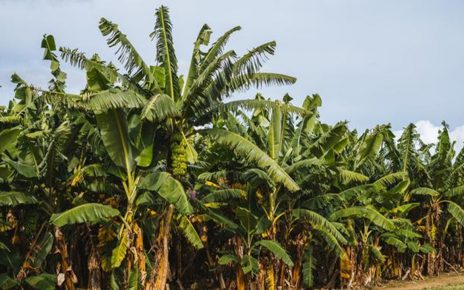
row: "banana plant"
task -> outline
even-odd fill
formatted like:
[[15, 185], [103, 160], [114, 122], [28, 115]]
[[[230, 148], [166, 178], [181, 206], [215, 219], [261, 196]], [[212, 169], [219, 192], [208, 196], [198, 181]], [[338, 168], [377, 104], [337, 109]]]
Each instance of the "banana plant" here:
[[[198, 158], [194, 146], [195, 128], [206, 125], [211, 121], [224, 98], [237, 91], [245, 90], [253, 86], [290, 84], [296, 82], [293, 77], [280, 74], [259, 72], [264, 60], [274, 53], [276, 44], [272, 41], [258, 46], [239, 58], [233, 50], [224, 51], [225, 46], [232, 34], [241, 28], [236, 27], [228, 31], [203, 52], [203, 48], [209, 44], [211, 30], [206, 24], [202, 27], [195, 43], [186, 80], [178, 75], [177, 57], [174, 48], [172, 34], [172, 26], [167, 7], [161, 6], [156, 12], [154, 31], [149, 35], [156, 42], [156, 65], [147, 65], [125, 34], [120, 31], [117, 25], [102, 17], [99, 27], [109, 46], [118, 48], [117, 55], [127, 73], [121, 75], [112, 64], [105, 65], [97, 56], [89, 58], [79, 51], [65, 48], [60, 48], [64, 60], [87, 70], [87, 86], [83, 96], [54, 92], [44, 94], [50, 102], [80, 108], [91, 108], [96, 114], [98, 124], [113, 124], [119, 127], [125, 117], [120, 115], [120, 109], [132, 109], [140, 114], [142, 124], [152, 123], [163, 125], [157, 133], [170, 144], [165, 148], [166, 160], [166, 170], [186, 186], [188, 185], [187, 170], [187, 163], [194, 164]], [[105, 146], [119, 146], [123, 154], [113, 158], [139, 159], [137, 165], [149, 166], [149, 160], [144, 158], [151, 154], [149, 146], [143, 148], [133, 156], [130, 147], [114, 144], [108, 144], [113, 138], [102, 135]], [[132, 170], [133, 164], [127, 160], [117, 160], [118, 165], [125, 168], [126, 184], [124, 189], [129, 200], [137, 185], [137, 179]], [[159, 269], [152, 271], [159, 274], [155, 284], [164, 289], [169, 266], [167, 262], [158, 263]], [[169, 224], [173, 217], [173, 210], [166, 208], [163, 214], [163, 224]], [[162, 261], [169, 261], [166, 248], [158, 255]], [[118, 82], [122, 87], [108, 85]]]
[[[12, 101], [0, 108], [0, 289], [7, 289], [160, 289], [173, 288], [266, 289], [337, 288], [375, 285], [381, 279], [414, 279], [463, 266], [464, 234], [464, 150], [456, 154], [447, 124], [443, 123], [436, 144], [425, 144], [412, 123], [396, 138], [389, 123], [359, 133], [344, 122], [325, 124], [319, 119], [320, 95], [307, 96], [301, 106], [294, 106], [288, 93], [281, 100], [267, 99], [258, 93], [254, 99], [239, 100], [236, 95], [263, 86], [293, 84], [297, 79], [287, 75], [262, 71], [264, 61], [275, 53], [276, 43], [272, 41], [259, 45], [240, 55], [227, 47], [228, 41], [242, 28], [234, 27], [215, 39], [209, 26], [203, 24], [195, 40], [185, 79], [179, 70], [168, 7], [162, 6], [156, 10], [151, 38], [154, 44], [155, 62], [146, 62], [118, 25], [104, 18], [100, 20], [99, 29], [110, 48], [114, 48], [120, 65], [103, 60], [96, 54], [89, 56], [78, 50], [57, 46], [52, 35], [44, 35], [41, 45], [52, 76], [46, 88], [31, 85], [14, 73], [11, 79], [16, 87]], [[85, 87], [79, 93], [69, 93], [60, 60], [82, 69], [86, 77]]]
[[[244, 166], [257, 166], [244, 171], [243, 176], [236, 180], [231, 175], [226, 175], [226, 181], [230, 183], [237, 182], [247, 187], [248, 203], [256, 204], [255, 209], [261, 213], [256, 215], [269, 221], [269, 227], [261, 235], [265, 238], [276, 241], [280, 238], [280, 244], [285, 248], [290, 247], [293, 230], [299, 223], [303, 227], [310, 227], [314, 231], [318, 230], [335, 244], [347, 242], [343, 236], [335, 226], [321, 215], [308, 209], [300, 208], [298, 191], [300, 187], [290, 176], [298, 168], [323, 163], [315, 159], [294, 160], [304, 149], [299, 147], [303, 144], [302, 139], [311, 134], [317, 115], [316, 109], [320, 104], [320, 99], [317, 95], [307, 98], [304, 109], [289, 105], [290, 97], [286, 96], [282, 102], [265, 100], [259, 94], [255, 100], [249, 101], [246, 107], [242, 104], [223, 104], [238, 113], [245, 121], [244, 125], [237, 123], [233, 117], [224, 117], [216, 123], [216, 127], [223, 126], [229, 131], [217, 128], [208, 131], [209, 136], [213, 136], [215, 143], [225, 146], [234, 146], [237, 160]], [[258, 261], [260, 271], [258, 283], [262, 289], [266, 287], [274, 288], [278, 285], [283, 286], [286, 278], [281, 276], [287, 267], [295, 271], [294, 280], [290, 282], [292, 288], [302, 284], [299, 273], [301, 269], [303, 252], [309, 252], [309, 240], [296, 247], [298, 265], [276, 264], [266, 258]], [[317, 146], [311, 147], [315, 151], [320, 152], [325, 148], [330, 148], [330, 138], [326, 137]], [[244, 108], [253, 110], [251, 119], [240, 110]], [[294, 120], [291, 113], [299, 115], [299, 126], [293, 126]], [[218, 182], [216, 174], [212, 174], [209, 181]], [[304, 277], [311, 275], [313, 269], [308, 269], [309, 274]], [[239, 271], [236, 277], [244, 277]], [[252, 144], [261, 144], [261, 149]], [[276, 234], [280, 232], [284, 233], [280, 237]], [[307, 279], [309, 287], [312, 282]], [[295, 163], [289, 166], [290, 161]], [[327, 134], [336, 134], [332, 132]]]
[[[251, 185], [257, 181], [245, 181], [257, 169], [248, 169], [236, 180], [232, 180], [230, 175], [229, 180], [224, 180], [219, 173], [203, 174], [199, 177], [203, 183], [198, 189], [201, 206], [202, 218], [207, 221], [211, 221], [218, 226], [217, 230], [224, 232], [223, 237], [232, 242], [231, 246], [221, 247], [221, 249], [206, 249], [220, 255], [217, 260], [213, 259], [210, 263], [218, 268], [219, 281], [224, 280], [223, 266], [232, 266], [235, 270], [234, 282], [238, 289], [245, 289], [248, 285], [255, 284], [259, 285], [260, 289], [265, 289], [265, 283], [275, 285], [275, 282], [269, 281], [265, 282], [263, 272], [274, 260], [279, 261], [291, 267], [293, 263], [290, 257], [282, 246], [277, 241], [269, 239], [266, 234], [272, 226], [265, 213], [259, 208], [253, 205], [255, 201], [255, 188]], [[225, 289], [233, 282], [223, 282], [221, 287]], [[268, 262], [263, 264], [264, 260]]]
[[[281, 261], [290, 267], [294, 266], [292, 260], [285, 250], [277, 241], [268, 239], [262, 239], [261, 234], [268, 230], [270, 223], [263, 215], [260, 219], [247, 208], [237, 207], [235, 210], [235, 214], [240, 221], [239, 226], [225, 229], [233, 232], [235, 237], [235, 244], [234, 251], [224, 253], [218, 260], [218, 265], [231, 265], [236, 267], [236, 281], [237, 289], [245, 289], [245, 285], [252, 285], [252, 276], [258, 276], [258, 281], [254, 282], [259, 285], [260, 289], [270, 289], [265, 287], [265, 282], [262, 275], [258, 275], [260, 271], [263, 271], [263, 267], [270, 267], [271, 261], [275, 258]], [[275, 287], [275, 282], [268, 279], [267, 282], [268, 287]], [[263, 249], [272, 255], [272, 257], [263, 253]], [[262, 264], [263, 259], [267, 260], [269, 264]]]
[[[432, 276], [443, 269], [443, 262], [442, 258], [445, 245], [445, 239], [448, 233], [448, 229], [451, 225], [459, 232], [464, 222], [464, 211], [461, 205], [464, 188], [462, 180], [452, 178], [457, 175], [460, 169], [460, 159], [453, 166], [453, 160], [455, 156], [454, 145], [450, 140], [448, 129], [446, 123], [443, 123], [442, 129], [439, 133], [435, 153], [426, 155], [427, 158], [423, 161], [424, 167], [427, 171], [429, 177], [423, 187], [419, 185], [411, 190], [411, 195], [417, 200], [422, 202], [425, 216], [421, 216], [416, 222], [422, 226], [423, 231], [427, 238], [428, 242], [434, 250], [429, 253], [427, 257], [427, 273]], [[459, 240], [458, 244], [463, 244]]]
[[[65, 289], [74, 289], [74, 285], [77, 281], [64, 240], [64, 234], [59, 227], [77, 223], [96, 223], [115, 217], [119, 212], [111, 207], [94, 203], [87, 203], [77, 207], [73, 212], [60, 213], [71, 203], [74, 192], [67, 187], [67, 179], [70, 175], [67, 169], [69, 158], [73, 156], [76, 145], [74, 135], [75, 131], [67, 115], [60, 112], [55, 112], [38, 96], [38, 92], [18, 76], [13, 74], [12, 80], [17, 83], [16, 94], [17, 102], [11, 102], [8, 110], [9, 118], [5, 119], [1, 132], [3, 144], [1, 149], [2, 157], [1, 199], [2, 215], [8, 222], [2, 226], [2, 231], [12, 233], [11, 246], [23, 245], [29, 250], [21, 256], [13, 255], [8, 246], [3, 249], [8, 268], [16, 279], [11, 283], [1, 286], [7, 288], [26, 284], [34, 288], [53, 288], [57, 285], [65, 285]], [[53, 243], [56, 247], [60, 257], [60, 264], [47, 264]], [[53, 45], [52, 38], [46, 36], [42, 43], [48, 59], [56, 57], [47, 50]], [[55, 63], [52, 67], [52, 73], [56, 79], [63, 74]], [[64, 85], [64, 80], [55, 79], [51, 81], [54, 90], [58, 90], [58, 84]], [[7, 282], [12, 276], [3, 275]], [[35, 209], [32, 214], [27, 214], [31, 209]]]

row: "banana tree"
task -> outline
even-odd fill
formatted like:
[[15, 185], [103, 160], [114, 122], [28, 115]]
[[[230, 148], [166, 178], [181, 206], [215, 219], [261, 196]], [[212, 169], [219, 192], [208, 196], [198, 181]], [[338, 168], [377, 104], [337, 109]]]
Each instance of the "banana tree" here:
[[[234, 147], [237, 160], [233, 166], [238, 166], [237, 161], [244, 166], [257, 166], [243, 171], [243, 176], [235, 180], [233, 176], [228, 175], [225, 179], [228, 183], [240, 183], [247, 188], [248, 203], [241, 205], [254, 204], [255, 215], [262, 217], [269, 221], [270, 226], [261, 234], [265, 238], [277, 241], [285, 248], [293, 248], [291, 240], [298, 229], [305, 228], [320, 232], [331, 239], [337, 245], [346, 241], [338, 229], [322, 216], [308, 209], [300, 208], [301, 197], [298, 193], [299, 187], [290, 176], [299, 168], [317, 164], [316, 158], [300, 160], [296, 158], [303, 150], [303, 139], [312, 133], [317, 115], [316, 109], [321, 104], [318, 96], [308, 97], [304, 108], [299, 108], [289, 105], [290, 97], [286, 96], [283, 102], [264, 100], [259, 94], [255, 100], [244, 103], [227, 103], [222, 106], [237, 113], [244, 120], [244, 124], [238, 123], [232, 116], [220, 118], [216, 123], [216, 127], [226, 127], [228, 131], [217, 128], [209, 130], [208, 134], [213, 137], [216, 143]], [[297, 288], [301, 283], [300, 274], [302, 263], [303, 252], [309, 252], [309, 242], [306, 238], [303, 243], [297, 242], [294, 252], [298, 263], [290, 267], [284, 263], [276, 264], [267, 258], [258, 261], [261, 270], [258, 276], [261, 280], [257, 282], [261, 287], [273, 287], [279, 285], [283, 287], [286, 283], [290, 283], [290, 287]], [[327, 138], [310, 149], [319, 152], [324, 148], [332, 146], [336, 143]], [[294, 274], [291, 280], [287, 274], [287, 269], [293, 269]], [[299, 115], [298, 126], [293, 125], [296, 121], [291, 113]], [[251, 118], [240, 108], [252, 110]], [[209, 181], [218, 182], [216, 174], [212, 174]], [[313, 271], [309, 265], [308, 273], [303, 276], [309, 277]], [[214, 167], [218, 164], [213, 161]]]
[[[4, 288], [15, 287], [21, 284], [36, 288], [53, 288], [57, 285], [65, 285], [65, 289], [73, 289], [77, 280], [64, 238], [64, 234], [58, 226], [80, 222], [95, 223], [116, 216], [118, 211], [110, 207], [92, 203], [88, 203], [79, 207], [65, 220], [56, 221], [57, 214], [73, 202], [74, 193], [67, 185], [67, 178], [71, 175], [67, 169], [69, 158], [75, 156], [76, 143], [73, 133], [75, 129], [66, 115], [52, 110], [38, 95], [37, 91], [16, 75], [11, 78], [17, 84], [16, 93], [17, 102], [10, 103], [8, 112], [9, 116], [3, 120], [1, 154], [1, 166], [2, 170], [0, 202], [4, 216], [7, 221], [2, 227], [5, 233], [11, 232], [11, 245], [15, 247], [21, 246], [28, 250], [19, 256], [9, 250], [10, 246], [5, 246], [3, 255], [8, 263], [9, 272], [15, 276], [15, 283], [1, 286]], [[59, 263], [51, 262], [49, 258], [54, 243], [60, 258]], [[47, 53], [51, 38], [45, 37], [42, 45]], [[58, 80], [52, 80], [53, 86], [57, 86]], [[52, 74], [60, 68], [53, 66]], [[3, 275], [7, 282], [11, 276]]]
[[[75, 95], [46, 94], [50, 101], [77, 107], [91, 107], [97, 111], [109, 109], [126, 108], [140, 108], [141, 124], [154, 123], [163, 123], [162, 129], [157, 132], [169, 145], [165, 148], [166, 170], [187, 187], [187, 162], [191, 164], [196, 163], [197, 155], [193, 142], [196, 126], [202, 126], [209, 123], [223, 98], [229, 96], [234, 92], [248, 89], [251, 85], [288, 84], [295, 82], [294, 78], [285, 75], [260, 72], [263, 60], [275, 51], [275, 42], [266, 43], [251, 50], [240, 58], [232, 50], [224, 52], [224, 48], [231, 35], [241, 27], [236, 27], [228, 31], [205, 51], [201, 50], [209, 43], [211, 30], [207, 25], [203, 26], [194, 44], [191, 64], [185, 82], [177, 71], [177, 59], [174, 49], [172, 35], [172, 26], [167, 8], [163, 6], [157, 9], [154, 30], [150, 36], [156, 41], [156, 64], [151, 66], [147, 65], [125, 35], [119, 30], [117, 25], [102, 17], [99, 27], [109, 46], [118, 48], [117, 54], [127, 73], [122, 76], [113, 65], [104, 65], [96, 55], [90, 59], [76, 50], [61, 48], [63, 58], [71, 63], [87, 70], [88, 84], [83, 97]], [[130, 171], [132, 165], [123, 160], [127, 178], [127, 192], [133, 192], [136, 186], [137, 180]], [[164, 262], [158, 264], [160, 268], [152, 273], [159, 273], [156, 284], [163, 288], [169, 266]], [[111, 118], [122, 119], [113, 113], [109, 117], [105, 111], [96, 119], [107, 119], [96, 123], [105, 123]], [[163, 215], [165, 225], [172, 219], [173, 211], [167, 208]], [[162, 261], [168, 261], [167, 249], [161, 250], [158, 255]], [[108, 88], [108, 83], [115, 83], [116, 80], [123, 88]], [[145, 147], [143, 153], [150, 154], [150, 147]], [[131, 151], [123, 151], [125, 155], [129, 155]]]
[[[82, 96], [65, 94], [60, 90], [42, 91], [41, 100], [49, 101], [53, 106], [69, 113], [77, 130], [76, 134], [82, 151], [79, 155], [70, 159], [69, 169], [74, 172], [68, 179], [70, 189], [84, 191], [76, 197], [79, 203], [88, 198], [84, 192], [104, 192], [108, 195], [105, 200], [98, 200], [116, 207], [126, 204], [126, 208], [118, 224], [108, 224], [99, 229], [98, 242], [93, 244], [90, 252], [103, 257], [101, 264], [97, 261], [96, 271], [116, 269], [125, 261], [125, 285], [136, 287], [140, 284], [145, 284], [146, 274], [145, 252], [143, 238], [144, 231], [139, 226], [149, 210], [154, 207], [153, 202], [147, 202], [147, 195], [155, 194], [167, 203], [171, 213], [175, 208], [183, 215], [189, 214], [192, 210], [182, 186], [168, 174], [164, 174], [156, 167], [157, 163], [153, 161], [155, 124], [143, 124], [139, 112], [130, 109], [136, 107], [140, 107], [145, 99], [138, 93], [116, 85], [117, 77], [112, 66], [105, 64], [95, 56], [86, 67], [87, 73], [87, 85]], [[53, 58], [54, 67], [60, 66], [55, 54], [56, 47], [52, 36], [46, 36], [48, 57]], [[191, 225], [184, 223], [183, 229], [187, 231], [191, 240], [196, 238]], [[116, 245], [110, 253], [104, 253], [108, 247], [115, 243], [111, 237], [116, 225]], [[137, 199], [143, 189], [147, 193], [142, 200]], [[78, 206], [69, 210], [70, 214], [82, 209]], [[137, 249], [136, 253], [126, 251], [133, 246]], [[93, 287], [100, 287], [99, 281], [93, 281]], [[159, 186], [162, 179], [169, 187]], [[121, 271], [115, 270], [114, 277]], [[197, 237], [197, 247], [201, 245]], [[56, 100], [64, 97], [65, 101]], [[172, 192], [166, 192], [168, 187]], [[143, 187], [139, 188], [139, 182]]]
[[[426, 181], [423, 186], [419, 185], [411, 190], [411, 194], [416, 201], [421, 201], [423, 205], [423, 212], [416, 222], [420, 225], [430, 244], [435, 249], [427, 256], [427, 274], [432, 275], [444, 270], [445, 266], [445, 241], [449, 228], [453, 227], [456, 232], [461, 232], [463, 223], [464, 211], [461, 206], [464, 189], [463, 181], [455, 177], [460, 173], [461, 159], [458, 159], [452, 164], [455, 156], [454, 145], [450, 140], [447, 124], [443, 123], [442, 129], [439, 133], [438, 140], [434, 154], [425, 154], [425, 158], [422, 161], [429, 177]], [[458, 248], [463, 244], [459, 239], [455, 241]], [[453, 244], [448, 246], [453, 249]]]

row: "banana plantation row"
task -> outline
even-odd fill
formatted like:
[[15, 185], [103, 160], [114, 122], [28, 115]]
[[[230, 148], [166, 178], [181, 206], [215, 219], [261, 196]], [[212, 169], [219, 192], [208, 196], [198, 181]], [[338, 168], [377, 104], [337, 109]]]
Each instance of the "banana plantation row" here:
[[[288, 75], [261, 71], [262, 64], [275, 50], [275, 41], [262, 44], [241, 55], [225, 47], [229, 39], [241, 27], [235, 27], [210, 43], [211, 29], [204, 24], [195, 40], [189, 68], [184, 78], [179, 72], [172, 37], [172, 28], [167, 7], [159, 7], [151, 37], [156, 46], [154, 65], [147, 64], [117, 25], [101, 18], [99, 29], [123, 66], [119, 68], [95, 55], [88, 57], [77, 49], [57, 48], [53, 36], [45, 35], [42, 42], [45, 60], [50, 63], [51, 80], [47, 89], [32, 86], [15, 74], [12, 79], [16, 86], [14, 99], [0, 111], [0, 288], [8, 289], [222, 289], [306, 289], [314, 287], [343, 288], [372, 285], [384, 279], [414, 279], [463, 266], [464, 182], [464, 151], [456, 153], [444, 123], [435, 146], [423, 144], [413, 124], [406, 127], [401, 136], [395, 137], [389, 125], [381, 125], [361, 133], [349, 130], [345, 122], [330, 125], [320, 122], [318, 112], [321, 102], [319, 95], [307, 96], [301, 108], [293, 105], [290, 95], [274, 102], [258, 94], [254, 99], [225, 101], [229, 97], [256, 87], [291, 84], [296, 80]], [[83, 70], [86, 75], [86, 85], [79, 95], [65, 92], [66, 73], [61, 69], [64, 62]]]

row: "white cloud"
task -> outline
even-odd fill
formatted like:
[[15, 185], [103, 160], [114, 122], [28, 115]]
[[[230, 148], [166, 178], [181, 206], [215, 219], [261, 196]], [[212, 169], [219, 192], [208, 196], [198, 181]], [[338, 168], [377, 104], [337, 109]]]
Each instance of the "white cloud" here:
[[[430, 120], [420, 120], [415, 123], [417, 132], [421, 135], [422, 141], [427, 144], [436, 143], [437, 141], [439, 131], [442, 126], [433, 124]], [[456, 142], [455, 148], [457, 152], [463, 147], [464, 139], [464, 125], [454, 128], [450, 128], [449, 132], [451, 140]], [[394, 131], [395, 136], [398, 138], [402, 135], [402, 130]]]
[[457, 145], [458, 148], [462, 148], [464, 141], [464, 125], [462, 126], [456, 127], [454, 130], [450, 132], [451, 139], [456, 141]]

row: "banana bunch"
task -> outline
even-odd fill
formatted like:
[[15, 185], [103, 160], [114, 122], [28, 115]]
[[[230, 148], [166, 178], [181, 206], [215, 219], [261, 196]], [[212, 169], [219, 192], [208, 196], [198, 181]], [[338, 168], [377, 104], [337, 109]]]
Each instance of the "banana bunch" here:
[[171, 140], [171, 165], [173, 172], [174, 177], [182, 177], [186, 175], [187, 171], [187, 158], [186, 154], [187, 146], [187, 141], [182, 137], [181, 133], [176, 132], [172, 135]]

